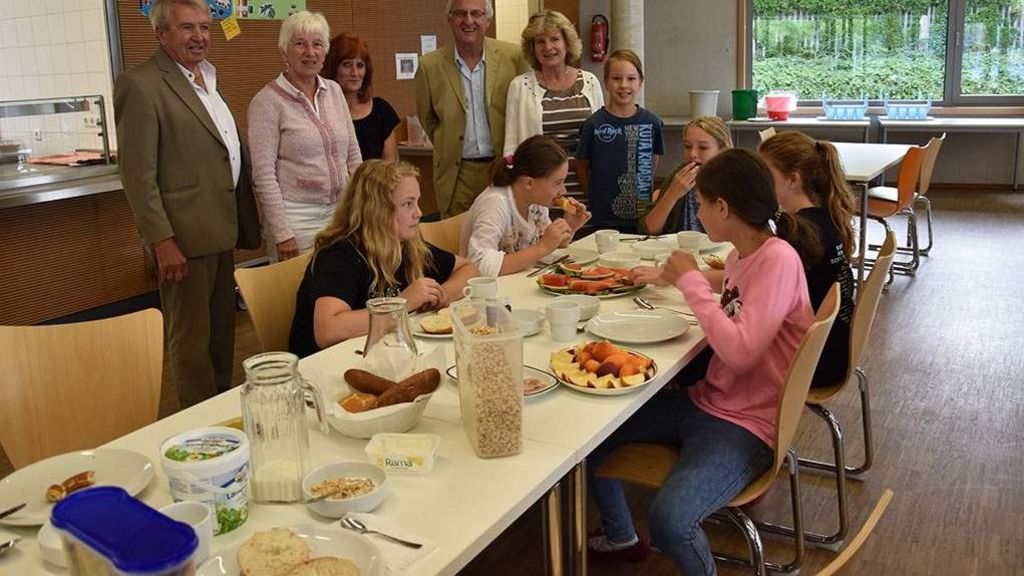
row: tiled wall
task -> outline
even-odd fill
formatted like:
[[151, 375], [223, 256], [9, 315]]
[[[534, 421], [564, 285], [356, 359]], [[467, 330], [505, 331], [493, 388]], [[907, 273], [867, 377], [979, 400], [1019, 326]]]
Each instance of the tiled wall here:
[[521, 40], [521, 34], [528, 21], [530, 13], [530, 0], [495, 0], [495, 15], [496, 35], [498, 39], [507, 41], [518, 45]]
[[[103, 0], [0, 0], [0, 101], [89, 95], [100, 94], [106, 99], [107, 119], [113, 134], [112, 80]], [[98, 112], [94, 114], [67, 114], [43, 117], [0, 118], [0, 140], [16, 140], [33, 150], [32, 155], [52, 154], [80, 148], [94, 149], [102, 146], [95, 126], [86, 125], [99, 116]]]

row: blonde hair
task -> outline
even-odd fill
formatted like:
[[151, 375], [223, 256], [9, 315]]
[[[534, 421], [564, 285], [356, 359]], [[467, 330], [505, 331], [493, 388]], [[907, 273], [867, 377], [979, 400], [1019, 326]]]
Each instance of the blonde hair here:
[[643, 66], [640, 57], [633, 51], [629, 49], [618, 49], [608, 56], [603, 68], [603, 78], [606, 83], [611, 70], [611, 63], [616, 60], [629, 63], [633, 65], [637, 72], [641, 83], [644, 81], [644, 77]]
[[164, 29], [169, 25], [169, 19], [171, 11], [171, 6], [175, 4], [191, 6], [210, 15], [210, 6], [203, 0], [156, 0], [150, 8], [148, 17], [153, 30]]
[[363, 256], [371, 272], [370, 294], [384, 294], [387, 290], [399, 288], [397, 271], [403, 266], [404, 279], [408, 284], [424, 276], [425, 270], [432, 265], [430, 251], [421, 237], [405, 241], [398, 240], [395, 231], [395, 205], [392, 194], [402, 180], [409, 177], [418, 178], [419, 170], [405, 162], [374, 159], [362, 163], [355, 172], [328, 226], [317, 234], [314, 244], [313, 267], [320, 251], [342, 240], [348, 240]]
[[306, 11], [295, 12], [283, 22], [280, 29], [278, 41], [278, 47], [282, 52], [286, 52], [289, 44], [297, 33], [310, 33], [318, 35], [323, 39], [325, 52], [330, 41], [330, 28], [325, 18], [321, 13]]
[[760, 145], [759, 152], [769, 163], [784, 174], [799, 173], [803, 186], [803, 190], [815, 205], [827, 210], [833, 224], [838, 231], [848, 258], [853, 252], [854, 234], [851, 222], [853, 215], [853, 197], [846, 183], [846, 178], [836, 147], [829, 142], [815, 139], [801, 132], [788, 131], [777, 134]]
[[534, 41], [537, 36], [547, 32], [558, 31], [562, 34], [566, 47], [566, 64], [577, 63], [582, 55], [582, 43], [572, 23], [562, 13], [552, 10], [543, 10], [532, 15], [522, 33], [521, 48], [524, 56], [534, 70], [540, 70], [540, 64], [535, 55]]
[[713, 137], [721, 150], [733, 148], [733, 144], [730, 132], [727, 126], [723, 120], [716, 116], [702, 116], [694, 119], [686, 125], [683, 133], [685, 138], [685, 131], [691, 127], [698, 128]]

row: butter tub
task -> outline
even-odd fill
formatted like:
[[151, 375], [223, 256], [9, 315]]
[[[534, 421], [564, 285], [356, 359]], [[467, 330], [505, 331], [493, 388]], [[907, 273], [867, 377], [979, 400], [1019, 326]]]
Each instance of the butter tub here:
[[431, 471], [434, 465], [438, 448], [440, 443], [440, 437], [433, 434], [410, 434], [380, 433], [374, 435], [365, 447], [365, 451], [373, 463], [389, 473], [410, 474], [425, 474]]

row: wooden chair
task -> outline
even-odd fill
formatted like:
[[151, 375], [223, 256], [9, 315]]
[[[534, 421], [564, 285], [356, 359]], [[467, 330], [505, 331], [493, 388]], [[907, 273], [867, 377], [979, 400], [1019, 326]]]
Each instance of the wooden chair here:
[[760, 141], [763, 142], [776, 135], [776, 129], [773, 127], [769, 127], [764, 130], [759, 131]]
[[[901, 211], [909, 216], [916, 213], [915, 206], [919, 203], [924, 204], [926, 211], [926, 221], [928, 236], [928, 242], [926, 247], [917, 249], [920, 255], [927, 256], [933, 244], [932, 213], [930, 200], [925, 196], [929, 189], [937, 158], [946, 136], [944, 132], [941, 136], [932, 138], [926, 146], [922, 161], [920, 174], [913, 201]], [[881, 186], [868, 189], [869, 197], [892, 202], [898, 202], [898, 189], [890, 187]], [[907, 248], [897, 247], [899, 251], [912, 253], [913, 248], [911, 235], [912, 231], [907, 227]], [[918, 219], [914, 218], [913, 223], [915, 227], [914, 233], [919, 238], [916, 227]]]
[[312, 250], [291, 259], [260, 267], [235, 269], [234, 277], [248, 309], [262, 352], [279, 351], [287, 351], [291, 324], [295, 312], [296, 294], [308, 263], [313, 254]]
[[[868, 277], [858, 292], [851, 327], [849, 359], [849, 371], [842, 381], [832, 386], [812, 389], [808, 393], [806, 406], [824, 421], [831, 435], [834, 462], [825, 462], [800, 458], [798, 462], [801, 468], [835, 474], [839, 527], [835, 533], [827, 535], [809, 532], [804, 533], [805, 540], [836, 550], [841, 547], [849, 529], [846, 477], [862, 480], [873, 461], [872, 427], [867, 377], [860, 365], [862, 354], [867, 344], [876, 314], [884, 282], [896, 251], [895, 232], [889, 231], [878, 258]], [[846, 466], [843, 434], [837, 419], [824, 405], [838, 397], [855, 375], [859, 386], [861, 400], [865, 455], [864, 464], [855, 468]], [[765, 530], [791, 536], [794, 531], [790, 527], [770, 526]]]
[[[894, 272], [910, 276], [914, 276], [920, 263], [920, 258], [916, 216], [912, 209], [925, 153], [925, 147], [916, 146], [909, 148], [901, 164], [897, 180], [896, 194], [895, 198], [881, 196], [884, 187], [876, 187], [868, 190], [868, 218], [883, 224], [887, 233], [893, 230], [887, 219], [899, 214], [908, 215], [908, 233], [910, 260], [902, 262], [893, 262], [887, 284], [891, 284]], [[874, 259], [865, 259], [866, 264], [873, 265]]]
[[[723, 509], [724, 515], [739, 527], [747, 541], [750, 552], [749, 563], [757, 575], [764, 576], [767, 570], [790, 572], [797, 570], [803, 561], [804, 545], [799, 487], [799, 469], [795, 451], [791, 447], [818, 359], [839, 309], [839, 286], [835, 283], [821, 306], [812, 325], [805, 336], [791, 363], [779, 399], [776, 434], [776, 448], [773, 467], [749, 485]], [[783, 565], [766, 562], [758, 528], [739, 507], [758, 498], [770, 488], [785, 462], [790, 479], [791, 499], [795, 532], [795, 556], [789, 564]], [[634, 443], [621, 446], [608, 456], [597, 471], [597, 477], [617, 479], [659, 489], [678, 461], [678, 447], [662, 444]], [[715, 557], [727, 561], [745, 561], [725, 556]]]
[[455, 216], [437, 222], [421, 223], [420, 228], [423, 239], [427, 242], [441, 249], [454, 254], [459, 254], [462, 226], [469, 212], [464, 212]]
[[818, 572], [816, 576], [832, 576], [848, 562], [859, 550], [874, 529], [891, 502], [894, 495], [891, 489], [886, 489], [878, 502], [855, 537], [849, 543], [831, 562]]
[[0, 326], [0, 374], [4, 375], [0, 389], [0, 442], [16, 469], [47, 457], [72, 451], [93, 448], [156, 421], [158, 415], [163, 367], [163, 325], [160, 310], [149, 309], [118, 317], [70, 324], [37, 326]]

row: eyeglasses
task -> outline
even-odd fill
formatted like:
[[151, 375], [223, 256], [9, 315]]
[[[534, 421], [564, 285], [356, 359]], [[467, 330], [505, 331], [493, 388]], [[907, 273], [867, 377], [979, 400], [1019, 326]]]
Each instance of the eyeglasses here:
[[475, 20], [484, 19], [486, 16], [486, 12], [481, 10], [451, 10], [449, 13], [450, 16], [460, 19], [467, 19], [471, 17]]

